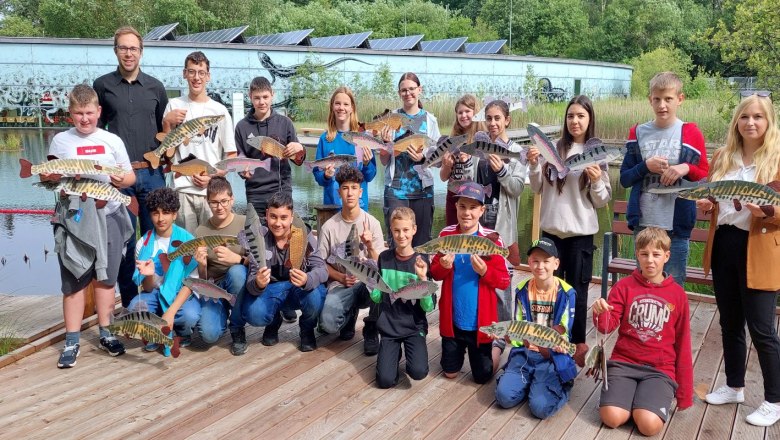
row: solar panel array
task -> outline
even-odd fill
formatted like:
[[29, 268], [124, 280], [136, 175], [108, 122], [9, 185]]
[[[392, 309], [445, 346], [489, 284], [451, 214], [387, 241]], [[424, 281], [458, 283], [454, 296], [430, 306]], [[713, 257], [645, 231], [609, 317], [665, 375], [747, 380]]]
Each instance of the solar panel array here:
[[249, 37], [246, 40], [247, 43], [252, 44], [276, 46], [293, 45], [310, 45], [308, 38], [309, 34], [315, 29], [308, 29], [304, 30], [299, 30], [282, 33], [262, 35]]
[[500, 53], [505, 45], [507, 40], [496, 40], [494, 41], [490, 41], [474, 43], [465, 43], [465, 49], [466, 53], [473, 54], [496, 54]]
[[144, 41], [174, 40], [173, 30], [177, 27], [179, 23], [177, 21], [176, 23], [168, 24], [156, 27], [150, 30], [144, 37]]
[[179, 41], [186, 41], [202, 43], [243, 43], [245, 42], [241, 34], [248, 28], [248, 25], [238, 27], [185, 35], [175, 38]]
[[368, 43], [368, 37], [371, 35], [372, 31], [369, 31], [360, 33], [327, 37], [311, 38], [311, 47], [328, 48], [369, 48]]
[[412, 36], [369, 40], [370, 49], [381, 50], [420, 50], [420, 42], [424, 36], [422, 35], [414, 35]]
[[421, 50], [424, 52], [463, 52], [464, 45], [467, 40], [467, 37], [459, 37], [459, 38], [425, 41], [421, 42]]

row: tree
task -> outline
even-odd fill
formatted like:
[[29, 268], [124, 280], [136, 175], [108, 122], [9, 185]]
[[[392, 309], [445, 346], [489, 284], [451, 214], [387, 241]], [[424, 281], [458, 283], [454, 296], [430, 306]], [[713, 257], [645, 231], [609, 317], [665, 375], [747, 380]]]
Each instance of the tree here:
[[27, 18], [16, 16], [6, 16], [0, 23], [0, 36], [10, 36], [14, 37], [33, 36], [40, 36], [40, 30]]
[[631, 63], [634, 68], [631, 84], [632, 96], [649, 96], [649, 81], [655, 74], [665, 71], [671, 71], [677, 74], [685, 84], [690, 83], [690, 71], [692, 67], [692, 63], [690, 57], [679, 49], [673, 48], [658, 48], [633, 59]]

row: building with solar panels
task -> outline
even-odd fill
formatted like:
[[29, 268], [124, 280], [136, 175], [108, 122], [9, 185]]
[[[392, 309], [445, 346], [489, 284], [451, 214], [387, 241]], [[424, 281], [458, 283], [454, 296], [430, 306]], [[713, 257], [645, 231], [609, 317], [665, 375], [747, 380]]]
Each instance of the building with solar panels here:
[[[283, 107], [291, 100], [291, 82], [300, 77], [304, 63], [323, 69], [339, 83], [370, 92], [374, 77], [381, 68], [388, 69], [395, 80], [406, 71], [416, 72], [424, 84], [426, 97], [441, 95], [456, 98], [465, 93], [521, 99], [534, 90], [534, 98], [557, 101], [582, 93], [597, 98], [629, 95], [632, 69], [629, 65], [593, 61], [506, 55], [506, 40], [471, 42], [465, 37], [440, 40], [425, 40], [424, 34], [395, 38], [372, 39], [370, 31], [348, 35], [312, 37], [313, 28], [269, 35], [244, 36], [247, 26], [183, 35], [178, 33], [178, 22], [151, 29], [144, 37], [145, 48], [141, 64], [143, 71], [161, 80], [173, 97], [188, 90], [182, 71], [185, 56], [195, 50], [202, 50], [211, 60], [210, 94], [233, 110], [234, 115], [241, 115], [249, 104], [244, 95], [252, 78], [263, 74], [273, 82], [277, 107]], [[29, 122], [35, 120], [42, 125], [55, 125], [51, 116], [67, 108], [67, 92], [77, 83], [92, 83], [95, 78], [116, 68], [117, 63], [111, 40], [32, 38], [0, 38], [0, 49], [4, 55], [0, 61], [0, 111], [5, 115], [22, 116]], [[527, 78], [532, 78], [537, 84], [526, 84]]]

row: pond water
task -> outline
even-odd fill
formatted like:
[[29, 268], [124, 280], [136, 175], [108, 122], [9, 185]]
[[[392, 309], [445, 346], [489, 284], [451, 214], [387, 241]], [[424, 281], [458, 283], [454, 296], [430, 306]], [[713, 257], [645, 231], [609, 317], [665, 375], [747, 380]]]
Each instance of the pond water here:
[[[49, 143], [58, 130], [21, 130], [8, 129], [0, 131], [0, 142], [9, 135], [20, 136], [23, 150], [16, 152], [0, 152], [0, 246], [0, 259], [5, 258], [5, 264], [0, 266], [0, 293], [19, 295], [54, 295], [60, 293], [60, 280], [56, 256], [51, 251], [46, 258], [44, 250], [51, 250], [54, 246], [52, 232], [48, 215], [17, 213], [23, 210], [51, 210], [54, 205], [54, 195], [50, 192], [31, 186], [37, 178], [23, 179], [19, 178], [19, 158], [25, 158], [35, 164], [45, 160]], [[293, 195], [296, 205], [296, 211], [302, 213], [310, 211], [310, 207], [322, 203], [322, 190], [304, 168], [293, 166]], [[527, 185], [520, 199], [518, 229], [520, 250], [527, 249], [530, 244], [531, 219], [533, 193]], [[378, 219], [382, 219], [383, 191], [383, 174], [381, 170], [373, 181], [369, 183], [369, 211]], [[445, 183], [437, 181], [435, 185], [435, 208], [433, 232], [434, 237], [444, 227]], [[246, 208], [246, 200], [242, 181], [232, 174], [229, 178], [234, 188], [237, 211], [244, 212]], [[613, 192], [613, 199], [624, 200], [627, 192], [618, 184], [618, 169], [610, 168]], [[609, 231], [611, 219], [611, 205], [599, 211], [600, 231]], [[600, 274], [603, 234], [599, 233], [594, 240], [598, 249], [594, 258], [594, 274]], [[30, 259], [25, 262], [25, 254]]]

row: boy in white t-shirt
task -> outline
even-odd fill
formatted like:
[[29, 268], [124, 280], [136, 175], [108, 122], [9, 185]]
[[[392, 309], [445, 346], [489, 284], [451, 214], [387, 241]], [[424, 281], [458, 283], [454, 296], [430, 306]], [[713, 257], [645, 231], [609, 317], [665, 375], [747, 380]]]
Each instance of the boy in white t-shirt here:
[[[206, 87], [210, 79], [210, 64], [208, 58], [200, 51], [190, 53], [186, 58], [183, 75], [188, 84], [188, 95], [169, 100], [164, 113], [163, 129], [166, 133], [186, 121], [205, 116], [223, 115], [224, 117], [218, 124], [208, 129], [202, 134], [190, 139], [187, 145], [183, 144], [177, 147], [173, 163], [178, 163], [192, 155], [213, 165], [226, 158], [237, 156], [231, 116], [225, 106], [210, 98], [207, 93]], [[205, 224], [212, 215], [206, 201], [206, 188], [210, 179], [209, 175], [188, 177], [184, 175], [173, 179], [173, 188], [178, 192], [181, 207], [176, 221], [178, 225], [193, 233], [198, 226]]]
[[[124, 353], [124, 346], [107, 330], [115, 302], [115, 285], [124, 248], [132, 233], [132, 227], [125, 207], [120, 202], [109, 202], [100, 210], [91, 199], [77, 201], [69, 197], [60, 197], [55, 208], [55, 250], [58, 254], [62, 284], [63, 300], [63, 312], [66, 330], [65, 347], [58, 361], [58, 368], [69, 368], [75, 366], [79, 351], [80, 330], [83, 317], [86, 287], [93, 283], [99, 324], [100, 347], [114, 357]], [[75, 86], [69, 95], [69, 111], [75, 126], [66, 132], [58, 133], [51, 142], [48, 155], [50, 159], [88, 159], [95, 160], [106, 166], [118, 166], [127, 172], [120, 176], [90, 175], [80, 176], [109, 183], [118, 188], [125, 188], [135, 183], [135, 175], [132, 170], [125, 146], [119, 137], [97, 127], [101, 110], [96, 92], [90, 87], [84, 84]], [[41, 181], [59, 181], [62, 176], [53, 174], [40, 174]]]

